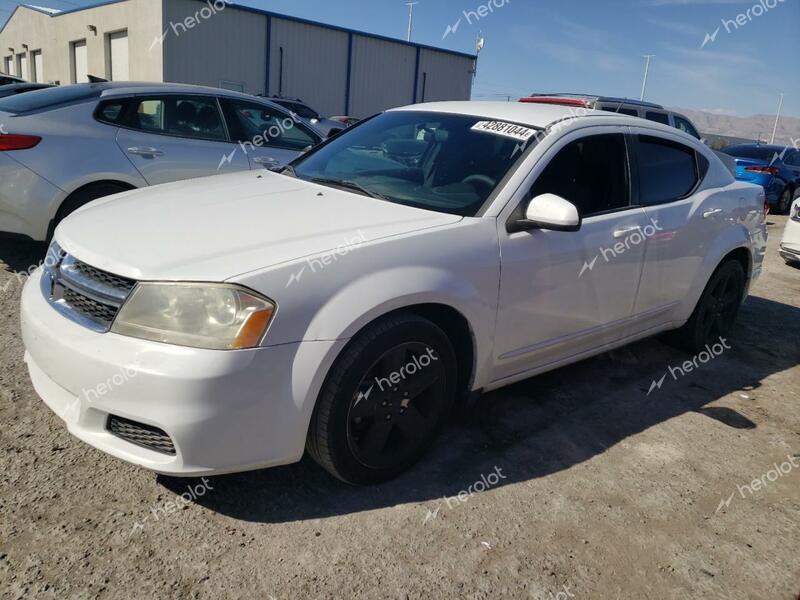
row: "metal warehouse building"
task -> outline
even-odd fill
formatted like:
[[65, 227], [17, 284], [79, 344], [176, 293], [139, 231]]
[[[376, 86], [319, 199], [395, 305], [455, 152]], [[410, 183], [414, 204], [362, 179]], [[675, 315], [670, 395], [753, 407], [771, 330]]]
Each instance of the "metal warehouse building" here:
[[65, 84], [85, 81], [88, 74], [115, 80], [162, 81], [209, 85], [252, 93], [300, 98], [325, 115], [349, 115], [363, 118], [386, 108], [425, 101], [470, 99], [476, 56], [449, 51], [313, 22], [217, 0], [115, 0], [91, 7], [64, 11], [29, 5], [18, 5], [0, 33], [1, 70], [34, 81], [50, 81]]

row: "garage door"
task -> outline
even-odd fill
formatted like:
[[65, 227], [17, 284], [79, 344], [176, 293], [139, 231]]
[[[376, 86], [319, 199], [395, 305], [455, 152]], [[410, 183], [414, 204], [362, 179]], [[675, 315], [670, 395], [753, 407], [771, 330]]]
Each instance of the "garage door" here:
[[19, 72], [19, 76], [26, 80], [29, 79], [28, 62], [28, 57], [24, 54], [20, 54], [18, 57]]
[[113, 81], [125, 81], [129, 80], [129, 66], [128, 35], [126, 31], [109, 34], [110, 78]]
[[32, 81], [37, 82], [44, 82], [43, 59], [41, 50], [32, 52], [33, 73], [32, 71]]
[[72, 43], [72, 55], [74, 79], [74, 83], [83, 83], [88, 81], [88, 61], [86, 41], [82, 39], [82, 41]]

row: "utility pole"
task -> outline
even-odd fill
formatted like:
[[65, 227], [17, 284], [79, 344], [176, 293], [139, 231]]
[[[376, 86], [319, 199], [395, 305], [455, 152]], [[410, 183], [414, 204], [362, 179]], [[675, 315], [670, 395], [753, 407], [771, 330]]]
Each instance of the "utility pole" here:
[[784, 98], [784, 94], [781, 92], [780, 97], [779, 104], [773, 129], [770, 144], [774, 144], [778, 125], [782, 109], [782, 106]]
[[409, 8], [409, 15], [407, 37], [407, 41], [409, 42], [411, 41], [413, 22], [413, 18], [414, 6], [420, 2], [407, 2], [406, 4]]
[[640, 101], [644, 100], [649, 71], [651, 59], [655, 57], [655, 55], [643, 55], [646, 60], [644, 75], [641, 93], [640, 97]]

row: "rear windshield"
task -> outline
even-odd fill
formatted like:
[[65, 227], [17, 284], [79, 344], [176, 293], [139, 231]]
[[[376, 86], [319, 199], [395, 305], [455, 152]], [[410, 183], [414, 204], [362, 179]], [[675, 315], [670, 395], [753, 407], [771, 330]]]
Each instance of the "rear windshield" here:
[[80, 85], [68, 85], [27, 92], [23, 94], [0, 99], [0, 112], [17, 113], [23, 113], [45, 109], [72, 102], [87, 99], [96, 98], [100, 96], [103, 90], [94, 86]]
[[769, 160], [774, 156], [775, 152], [774, 148], [754, 146], [733, 146], [722, 150], [722, 152], [735, 157], [762, 160]]

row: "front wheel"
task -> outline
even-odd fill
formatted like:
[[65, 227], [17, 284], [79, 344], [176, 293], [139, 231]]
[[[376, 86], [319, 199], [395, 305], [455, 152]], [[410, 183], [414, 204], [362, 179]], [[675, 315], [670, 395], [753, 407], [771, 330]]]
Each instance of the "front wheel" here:
[[416, 462], [434, 440], [452, 406], [455, 397], [457, 369], [454, 350], [445, 333], [432, 322], [412, 314], [397, 314], [370, 325], [351, 341], [334, 365], [325, 382], [313, 414], [306, 445], [309, 454], [323, 467], [339, 479], [352, 484], [378, 483], [393, 478]]
[[688, 322], [673, 334], [676, 342], [686, 350], [695, 354], [703, 350], [708, 345], [713, 345], [730, 334], [738, 314], [744, 295], [746, 277], [742, 266], [737, 260], [730, 260], [721, 265], [713, 274]]

